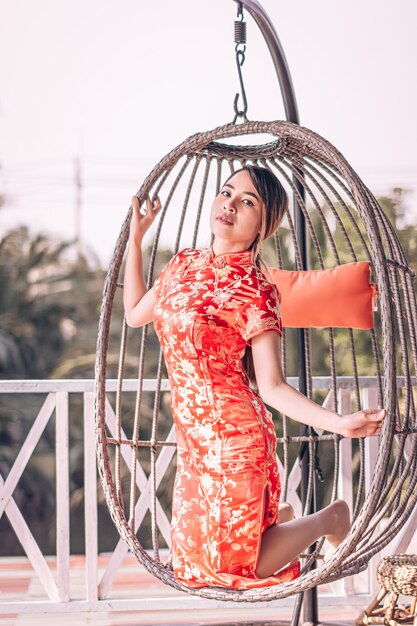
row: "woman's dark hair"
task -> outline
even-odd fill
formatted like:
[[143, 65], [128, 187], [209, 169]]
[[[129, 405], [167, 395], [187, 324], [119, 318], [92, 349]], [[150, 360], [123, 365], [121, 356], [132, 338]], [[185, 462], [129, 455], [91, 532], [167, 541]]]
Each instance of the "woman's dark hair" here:
[[[246, 171], [250, 174], [251, 180], [263, 203], [263, 209], [261, 213], [261, 220], [260, 231], [255, 238], [249, 248], [254, 250], [253, 258], [256, 266], [267, 275], [269, 279], [267, 266], [261, 254], [261, 243], [275, 233], [285, 214], [288, 209], [288, 196], [282, 184], [273, 172], [267, 168], [254, 165], [246, 165], [230, 175], [223, 185], [239, 172]], [[242, 362], [249, 379], [252, 384], [257, 384], [251, 347], [247, 346]], [[214, 239], [214, 235], [212, 235], [212, 243]]]

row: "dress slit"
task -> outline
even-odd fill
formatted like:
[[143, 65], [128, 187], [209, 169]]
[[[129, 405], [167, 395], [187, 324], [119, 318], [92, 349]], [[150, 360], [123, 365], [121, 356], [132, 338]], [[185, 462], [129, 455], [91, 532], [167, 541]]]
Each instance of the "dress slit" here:
[[260, 521], [259, 527], [258, 540], [256, 550], [255, 562], [253, 570], [253, 575], [256, 580], [260, 578], [255, 574], [259, 558], [260, 552], [261, 543], [264, 530], [266, 512], [267, 512], [269, 505], [269, 501], [270, 499], [269, 494], [268, 485], [266, 484], [263, 489], [262, 503]]

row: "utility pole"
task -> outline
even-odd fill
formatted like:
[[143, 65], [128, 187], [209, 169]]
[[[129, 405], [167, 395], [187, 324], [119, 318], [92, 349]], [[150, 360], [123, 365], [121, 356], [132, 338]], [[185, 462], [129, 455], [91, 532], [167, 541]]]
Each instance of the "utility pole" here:
[[82, 200], [82, 190], [83, 186], [82, 179], [82, 174], [81, 161], [80, 156], [76, 156], [74, 160], [74, 171], [75, 193], [74, 219], [75, 225], [75, 238], [78, 256], [80, 256], [82, 247], [81, 228]]

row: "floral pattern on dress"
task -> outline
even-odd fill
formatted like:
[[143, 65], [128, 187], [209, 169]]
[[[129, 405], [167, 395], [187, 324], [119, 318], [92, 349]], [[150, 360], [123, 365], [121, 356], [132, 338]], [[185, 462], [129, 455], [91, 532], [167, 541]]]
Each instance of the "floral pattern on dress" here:
[[154, 310], [154, 327], [161, 345], [171, 385], [170, 399], [177, 440], [177, 469], [174, 484], [171, 527], [172, 561], [175, 579], [189, 587], [218, 586], [239, 589], [269, 586], [292, 580], [300, 575], [300, 561], [294, 561], [268, 578], [257, 578], [255, 573], [262, 534], [268, 527], [278, 522], [278, 506], [281, 489], [276, 453], [277, 440], [272, 416], [256, 391], [251, 388], [241, 361], [253, 335], [272, 330], [282, 334], [278, 287], [268, 281], [254, 263], [252, 250], [214, 255], [212, 248], [185, 248], [171, 258], [153, 284], [157, 300]]

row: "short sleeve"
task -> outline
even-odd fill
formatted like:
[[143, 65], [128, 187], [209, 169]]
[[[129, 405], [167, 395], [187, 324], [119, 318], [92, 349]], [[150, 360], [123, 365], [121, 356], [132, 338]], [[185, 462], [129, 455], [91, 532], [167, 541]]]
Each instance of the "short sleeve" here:
[[236, 317], [236, 327], [243, 339], [247, 342], [256, 335], [269, 330], [276, 330], [281, 337], [283, 333], [280, 305], [280, 295], [277, 287], [270, 283], [265, 283], [262, 287], [259, 294], [249, 299], [238, 311]]
[[157, 300], [159, 300], [166, 288], [167, 283], [172, 271], [179, 262], [179, 253], [178, 253], [172, 257], [164, 267], [158, 276], [154, 281], [153, 287]]

